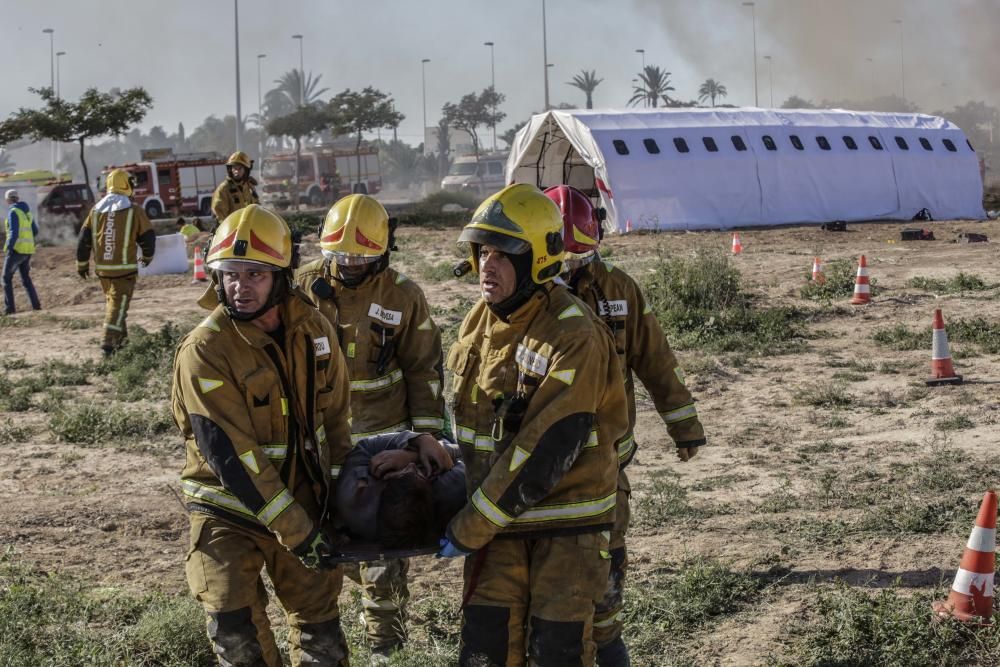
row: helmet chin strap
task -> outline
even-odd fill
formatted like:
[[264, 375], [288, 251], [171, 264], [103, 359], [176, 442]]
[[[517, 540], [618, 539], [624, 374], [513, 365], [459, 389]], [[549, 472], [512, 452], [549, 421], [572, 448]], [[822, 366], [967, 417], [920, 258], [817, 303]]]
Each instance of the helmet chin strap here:
[[238, 310], [228, 302], [226, 295], [217, 271], [213, 271], [213, 280], [218, 301], [222, 304], [227, 315], [233, 320], [245, 322], [251, 321], [256, 319], [281, 302], [288, 293], [290, 286], [290, 278], [288, 270], [280, 270], [277, 274], [265, 304], [257, 310], [251, 313], [245, 313]]

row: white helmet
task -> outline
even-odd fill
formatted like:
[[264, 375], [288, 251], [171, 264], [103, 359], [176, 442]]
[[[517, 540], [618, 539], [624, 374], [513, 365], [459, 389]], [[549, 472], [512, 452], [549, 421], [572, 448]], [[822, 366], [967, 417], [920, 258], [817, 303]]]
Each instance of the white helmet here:
[[19, 200], [18, 192], [14, 189], [10, 189], [5, 192], [5, 199], [12, 199]]

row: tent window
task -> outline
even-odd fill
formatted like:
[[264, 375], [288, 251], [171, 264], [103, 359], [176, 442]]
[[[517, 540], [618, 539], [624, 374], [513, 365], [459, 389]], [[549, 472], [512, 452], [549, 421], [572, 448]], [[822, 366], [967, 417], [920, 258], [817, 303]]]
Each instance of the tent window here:
[[655, 140], [651, 138], [647, 138], [643, 140], [644, 146], [649, 154], [659, 154], [660, 150]]
[[776, 143], [770, 135], [763, 135], [762, 140], [765, 147], [768, 151], [776, 151], [777, 147]]
[[909, 150], [908, 145], [904, 138], [900, 136], [896, 136], [895, 141], [898, 147], [902, 150]]
[[945, 138], [942, 142], [946, 149], [950, 152], [957, 152], [957, 148], [953, 142], [949, 139]]
[[825, 136], [817, 136], [816, 139], [817, 143], [822, 150], [827, 151], [831, 150], [831, 146], [829, 142]]
[[870, 143], [874, 149], [880, 151], [884, 149], [879, 139], [875, 136], [872, 135], [868, 137]]
[[933, 148], [929, 140], [924, 137], [919, 137], [919, 141], [922, 147], [927, 151], [933, 151]]
[[615, 139], [613, 142], [614, 147], [616, 151], [619, 155], [629, 155], [629, 150], [627, 146], [623, 140], [619, 139]]
[[800, 151], [804, 150], [804, 145], [800, 138], [796, 135], [790, 135], [790, 141], [794, 148]]
[[731, 140], [734, 147], [737, 151], [746, 151], [747, 147], [741, 136], [737, 135], [732, 135]]
[[853, 151], [858, 150], [858, 146], [854, 138], [846, 135], [843, 136], [843, 141], [845, 145], [848, 149]]
[[708, 152], [718, 152], [718, 147], [713, 137], [703, 137], [703, 143], [705, 147]]

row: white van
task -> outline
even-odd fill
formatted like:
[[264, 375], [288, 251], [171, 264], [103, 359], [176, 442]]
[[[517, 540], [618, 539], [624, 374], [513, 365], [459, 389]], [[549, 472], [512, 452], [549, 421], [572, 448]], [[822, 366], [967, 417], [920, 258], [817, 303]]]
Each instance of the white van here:
[[480, 196], [486, 196], [500, 190], [506, 185], [505, 176], [505, 170], [507, 159], [507, 154], [500, 155], [484, 155], [479, 157], [478, 161], [474, 155], [457, 157], [452, 164], [448, 173], [442, 181], [441, 186], [443, 190], [455, 192], [464, 192]]

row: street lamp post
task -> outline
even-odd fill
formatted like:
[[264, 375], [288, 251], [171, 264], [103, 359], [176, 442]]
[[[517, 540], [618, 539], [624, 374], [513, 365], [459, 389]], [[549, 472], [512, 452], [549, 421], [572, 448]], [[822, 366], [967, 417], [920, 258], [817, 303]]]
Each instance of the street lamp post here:
[[542, 0], [543, 56], [544, 88], [544, 110], [548, 111], [550, 107], [549, 92], [548, 63], [547, 52], [547, 39], [546, 16], [546, 1]]
[[642, 82], [643, 102], [643, 106], [647, 107], [649, 102], [646, 90], [645, 77], [645, 51], [642, 47], [634, 50], [641, 55], [642, 68], [640, 74], [640, 81]]
[[[483, 43], [490, 48], [491, 74], [491, 88], [495, 94], [496, 91], [495, 86], [495, 70], [494, 47], [494, 41], [488, 41]], [[496, 131], [495, 122], [491, 122], [493, 151], [496, 152], [497, 148], [496, 141]], [[494, 104], [492, 111], [495, 117], [496, 109]]]
[[55, 53], [56, 59], [56, 82], [55, 87], [56, 99], [61, 99], [60, 90], [60, 58], [65, 55], [66, 55], [66, 51], [60, 51]]
[[262, 159], [263, 151], [263, 138], [264, 134], [263, 129], [262, 100], [261, 69], [261, 61], [268, 56], [265, 54], [257, 54], [258, 94], [258, 124], [262, 131], [258, 143], [258, 159]]
[[751, 7], [752, 17], [753, 43], [754, 77], [754, 84], [755, 106], [759, 106], [758, 81], [758, 76], [756, 30], [755, 2], [743, 2], [742, 6]]
[[[50, 28], [45, 28], [42, 32], [49, 35], [50, 41], [50, 89], [55, 92], [54, 37], [54, 29]], [[55, 141], [50, 141], [50, 163], [51, 171], [55, 172], [56, 166], [56, 146]]]
[[905, 83], [904, 47], [903, 20], [901, 19], [893, 19], [892, 23], [897, 24], [899, 28], [900, 56], [900, 75], [901, 95], [903, 100], [906, 100]]
[[236, 100], [236, 151], [242, 150], [242, 123], [241, 100], [240, 78], [239, 37], [238, 4], [238, 0], [234, 0], [234, 4], [235, 66]]
[[305, 74], [304, 69], [303, 46], [303, 35], [299, 34], [294, 34], [291, 38], [299, 41], [300, 57], [300, 102], [299, 107], [304, 106], [305, 100]]
[[774, 109], [773, 86], [773, 59], [771, 55], [766, 55], [762, 57], [768, 61], [769, 79], [769, 90], [770, 108]]
[[[422, 137], [426, 143], [426, 130], [427, 126], [426, 109], [426, 64], [432, 61], [429, 59], [425, 58], [421, 60], [422, 88], [422, 104], [423, 120]], [[427, 148], [425, 144], [425, 155], [427, 151]]]

